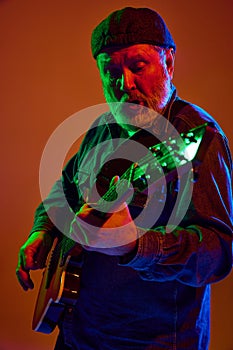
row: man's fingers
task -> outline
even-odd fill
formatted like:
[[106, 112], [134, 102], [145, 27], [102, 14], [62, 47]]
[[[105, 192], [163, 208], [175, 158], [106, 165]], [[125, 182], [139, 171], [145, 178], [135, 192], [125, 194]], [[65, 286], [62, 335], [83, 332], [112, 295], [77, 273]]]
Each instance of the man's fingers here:
[[29, 289], [33, 289], [34, 287], [33, 281], [31, 280], [30, 276], [29, 271], [24, 270], [22, 267], [17, 267], [16, 271], [16, 275], [20, 284], [25, 291], [27, 291]]
[[30, 270], [34, 270], [39, 269], [44, 267], [47, 255], [52, 245], [53, 239], [51, 236], [44, 231], [37, 231], [32, 234], [20, 249], [18, 263], [16, 270], [16, 274], [19, 282], [21, 286], [22, 286], [24, 290], [32, 289], [34, 286], [33, 282], [30, 277]]
[[114, 185], [115, 184], [119, 181], [120, 177], [116, 175], [117, 176], [115, 176], [111, 179], [110, 186]]
[[33, 281], [31, 280], [30, 275], [30, 270], [35, 270], [41, 267], [39, 265], [37, 262], [36, 257], [35, 250], [30, 248], [31, 247], [21, 247], [19, 254], [19, 258], [18, 263], [16, 270], [16, 275], [19, 282], [23, 289], [26, 291], [29, 289], [33, 289], [34, 287]]
[[18, 263], [16, 270], [16, 275], [19, 282], [23, 289], [26, 291], [29, 289], [33, 289], [34, 287], [33, 281], [31, 280], [30, 276], [30, 272], [29, 272], [31, 268], [28, 266], [32, 265], [29, 258], [29, 263], [24, 252], [21, 247]]
[[22, 266], [23, 270], [34, 270], [39, 268], [37, 264], [36, 254], [35, 250], [30, 247], [26, 247], [28, 248], [21, 248], [20, 251], [20, 257], [19, 257], [21, 268]]

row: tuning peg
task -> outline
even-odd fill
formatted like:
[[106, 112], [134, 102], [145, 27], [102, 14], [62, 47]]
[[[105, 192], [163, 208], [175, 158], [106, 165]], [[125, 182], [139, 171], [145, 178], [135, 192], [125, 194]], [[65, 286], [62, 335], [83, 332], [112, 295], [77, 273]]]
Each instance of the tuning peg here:
[[194, 135], [193, 133], [188, 133], [184, 135], [184, 139], [188, 140], [189, 143], [196, 143], [197, 141], [197, 140]]

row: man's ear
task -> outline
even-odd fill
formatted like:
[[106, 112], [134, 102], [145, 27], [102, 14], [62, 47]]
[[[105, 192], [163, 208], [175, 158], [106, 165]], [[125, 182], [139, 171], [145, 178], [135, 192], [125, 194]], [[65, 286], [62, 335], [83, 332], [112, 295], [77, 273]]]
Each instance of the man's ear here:
[[171, 49], [166, 50], [166, 61], [167, 71], [171, 79], [173, 78], [174, 70], [175, 54], [175, 52], [173, 48], [169, 48]]

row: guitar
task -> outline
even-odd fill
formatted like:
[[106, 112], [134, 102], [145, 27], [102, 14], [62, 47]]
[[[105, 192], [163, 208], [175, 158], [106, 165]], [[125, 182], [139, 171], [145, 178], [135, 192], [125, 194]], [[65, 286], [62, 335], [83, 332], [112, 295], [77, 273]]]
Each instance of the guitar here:
[[49, 334], [55, 329], [66, 308], [68, 312], [70, 312], [78, 297], [78, 293], [80, 288], [80, 281], [81, 269], [79, 266], [79, 255], [67, 254], [76, 244], [74, 241], [70, 240], [65, 236], [55, 238], [51, 249], [48, 255], [43, 273], [35, 308], [32, 323], [32, 329], [35, 331]]
[[[70, 249], [75, 247], [76, 243], [68, 237], [64, 236], [55, 238], [53, 245], [46, 262], [36, 303], [32, 323], [32, 329], [39, 332], [46, 333], [50, 333], [55, 329], [65, 310], [71, 311], [79, 296], [81, 270], [80, 266], [79, 255]], [[186, 133], [181, 134], [181, 139], [170, 139], [149, 148], [150, 152], [154, 155], [155, 159], [154, 164], [148, 164], [148, 157], [140, 161], [140, 168], [137, 163], [133, 163], [120, 178], [135, 182], [144, 175], [148, 165], [151, 171], [159, 164], [163, 171], [160, 177], [158, 176], [150, 187], [155, 191], [158, 184], [164, 176], [168, 182], [177, 177], [177, 169], [181, 175], [190, 170], [190, 160], [192, 163], [192, 169], [196, 172], [199, 165], [202, 161], [209, 145], [216, 131], [206, 123], [193, 129]], [[112, 184], [107, 191], [98, 202], [97, 208], [104, 208], [104, 212], [113, 207], [111, 200], [116, 194], [115, 184]], [[117, 190], [118, 200], [122, 202], [129, 196], [124, 180], [124, 186], [122, 191]], [[147, 188], [138, 186], [137, 191], [146, 197]], [[145, 206], [144, 199], [142, 204], [138, 202], [134, 205]], [[110, 206], [106, 208], [109, 202]]]

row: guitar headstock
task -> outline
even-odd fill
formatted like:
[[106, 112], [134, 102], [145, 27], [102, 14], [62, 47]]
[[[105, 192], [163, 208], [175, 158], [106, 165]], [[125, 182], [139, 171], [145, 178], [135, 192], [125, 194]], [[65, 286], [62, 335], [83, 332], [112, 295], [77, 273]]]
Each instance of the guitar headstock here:
[[165, 173], [168, 173], [176, 168], [186, 164], [191, 161], [194, 161], [198, 151], [201, 142], [205, 133], [208, 124], [206, 123], [202, 125], [192, 129], [185, 133], [180, 134], [180, 136], [175, 138], [170, 137], [169, 139], [149, 148], [150, 150]]

